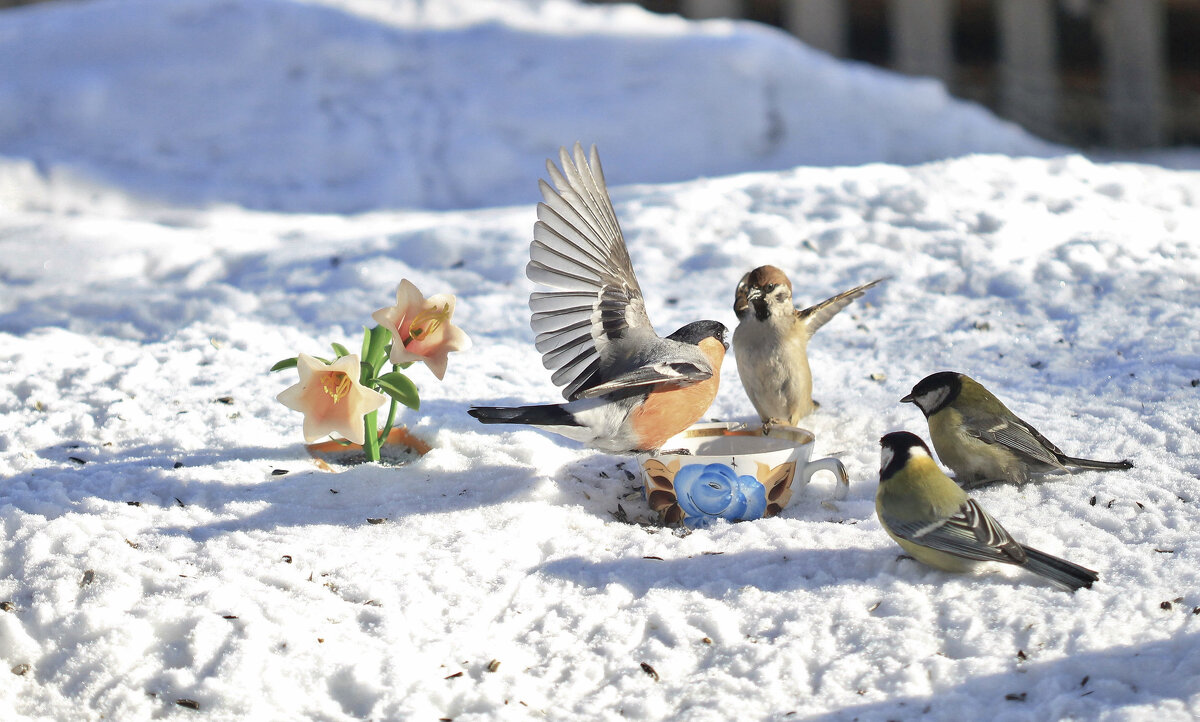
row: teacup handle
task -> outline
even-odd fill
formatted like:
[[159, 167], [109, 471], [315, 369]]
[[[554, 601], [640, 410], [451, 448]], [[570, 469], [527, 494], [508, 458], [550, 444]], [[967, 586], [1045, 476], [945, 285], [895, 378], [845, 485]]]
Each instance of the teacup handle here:
[[820, 471], [829, 471], [837, 477], [834, 496], [834, 500], [842, 500], [846, 497], [849, 487], [848, 475], [841, 461], [832, 457], [828, 457], [808, 462], [803, 469], [803, 482], [805, 486], [810, 482], [812, 475]]

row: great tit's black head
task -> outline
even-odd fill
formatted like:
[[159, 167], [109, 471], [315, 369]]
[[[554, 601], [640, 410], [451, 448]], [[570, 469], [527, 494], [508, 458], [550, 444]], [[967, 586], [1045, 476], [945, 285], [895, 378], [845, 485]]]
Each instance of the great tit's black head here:
[[953, 402], [958, 397], [962, 390], [963, 375], [956, 372], [944, 371], [929, 375], [916, 384], [908, 395], [902, 398], [900, 402], [913, 403], [918, 406], [926, 417], [930, 416]]
[[690, 323], [680, 328], [666, 337], [667, 339], [695, 345], [706, 338], [715, 338], [728, 350], [729, 345], [727, 339], [728, 330], [724, 324], [711, 320], [702, 320]]
[[900, 431], [887, 434], [880, 439], [881, 453], [880, 482], [883, 482], [904, 468], [914, 456], [931, 457], [929, 449], [923, 440], [916, 435], [906, 431]]
[[784, 272], [775, 266], [763, 265], [745, 274], [739, 283], [735, 297], [734, 311], [739, 320], [744, 320], [752, 311], [757, 320], [765, 321], [770, 314], [770, 305], [784, 304], [791, 309], [792, 284]]

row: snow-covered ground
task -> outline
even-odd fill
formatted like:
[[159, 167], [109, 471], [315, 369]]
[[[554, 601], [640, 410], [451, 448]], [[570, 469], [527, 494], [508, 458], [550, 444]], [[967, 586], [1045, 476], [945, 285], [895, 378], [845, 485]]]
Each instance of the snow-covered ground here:
[[[1200, 711], [1200, 173], [1062, 154], [927, 84], [825, 59], [776, 33], [731, 23], [694, 25], [625, 8], [582, 8], [564, 3], [489, 3], [470, 18], [408, 4], [104, 0], [0, 12], [0, 522], [0, 719], [439, 719], [1193, 720]], [[823, 508], [833, 480], [820, 477], [777, 518], [678, 534], [650, 527], [630, 458], [595, 453], [536, 431], [481, 426], [464, 413], [468, 404], [555, 400], [528, 327], [524, 271], [543, 157], [575, 139], [598, 142], [611, 181], [617, 207], [653, 320], [662, 332], [703, 316], [735, 324], [731, 306], [740, 274], [768, 261], [789, 271], [801, 304], [885, 274], [894, 277], [822, 329], [810, 348], [821, 409], [804, 423], [817, 434], [816, 455], [839, 455], [852, 477], [848, 499]], [[1137, 468], [978, 491], [977, 497], [1019, 540], [1101, 571], [1098, 585], [1071, 595], [1012, 569], [954, 577], [902, 559], [873, 516], [879, 435], [902, 427], [928, 436], [919, 411], [897, 401], [925, 374], [946, 368], [974, 375], [1068, 453], [1132, 460]], [[459, 297], [455, 321], [474, 337], [441, 382], [414, 366], [423, 406], [402, 419], [434, 449], [409, 467], [358, 466], [336, 474], [316, 469], [300, 442], [300, 417], [273, 400], [295, 377], [265, 371], [281, 357], [355, 343], [371, 312], [392, 302], [400, 278]], [[747, 420], [753, 414], [730, 358], [710, 417]], [[773, 116], [787, 132], [763, 131]]]

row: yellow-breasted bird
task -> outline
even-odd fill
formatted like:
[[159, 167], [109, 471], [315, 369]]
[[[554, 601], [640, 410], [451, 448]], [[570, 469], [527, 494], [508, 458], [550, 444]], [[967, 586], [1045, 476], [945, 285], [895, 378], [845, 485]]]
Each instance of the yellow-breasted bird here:
[[931, 440], [941, 462], [954, 471], [957, 483], [967, 489], [999, 481], [1026, 483], [1032, 474], [1058, 470], [1070, 472], [1070, 467], [1091, 470], [1115, 470], [1133, 468], [1129, 460], [1106, 462], [1068, 456], [1029, 424], [1014, 414], [997, 398], [980, 384], [964, 374], [945, 371], [930, 375], [920, 381], [901, 401], [916, 404], [927, 418]]
[[1071, 591], [1090, 586], [1100, 578], [1095, 571], [1018, 543], [983, 508], [948, 477], [933, 460], [925, 443], [916, 435], [903, 431], [886, 434], [881, 440], [881, 471], [876, 497], [876, 513], [885, 531], [915, 559], [938, 569], [955, 572], [969, 571], [982, 562], [997, 562], [1016, 565], [1045, 578], [1060, 587]]

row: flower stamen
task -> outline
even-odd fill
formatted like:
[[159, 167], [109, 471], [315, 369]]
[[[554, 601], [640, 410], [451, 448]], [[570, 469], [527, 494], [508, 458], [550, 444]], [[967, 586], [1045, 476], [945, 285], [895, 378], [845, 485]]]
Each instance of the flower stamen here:
[[451, 314], [449, 304], [445, 304], [439, 308], [436, 304], [433, 308], [424, 310], [415, 316], [409, 326], [409, 340], [418, 340], [432, 333], [449, 320]]
[[336, 404], [348, 395], [351, 388], [352, 382], [348, 375], [342, 372], [327, 372], [322, 375], [322, 387], [326, 394], [332, 398], [334, 404]]

